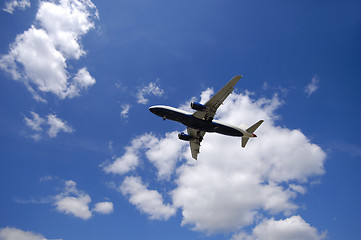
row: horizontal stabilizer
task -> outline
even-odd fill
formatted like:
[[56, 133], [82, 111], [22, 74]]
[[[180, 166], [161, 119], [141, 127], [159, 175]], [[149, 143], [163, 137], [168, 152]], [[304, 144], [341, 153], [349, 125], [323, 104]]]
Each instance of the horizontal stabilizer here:
[[259, 121], [250, 127], [246, 130], [248, 133], [253, 133], [264, 121], [265, 120], [261, 120]]
[[245, 147], [249, 139], [249, 137], [242, 137], [242, 141], [241, 144], [243, 148]]

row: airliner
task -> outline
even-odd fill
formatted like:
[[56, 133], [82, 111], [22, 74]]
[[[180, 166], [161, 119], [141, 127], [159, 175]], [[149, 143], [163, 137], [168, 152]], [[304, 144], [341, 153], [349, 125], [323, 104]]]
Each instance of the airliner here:
[[241, 76], [235, 76], [221, 89], [215, 94], [204, 104], [195, 102], [191, 102], [190, 106], [195, 112], [191, 113], [183, 110], [168, 106], [162, 105], [151, 106], [149, 110], [156, 115], [159, 116], [165, 120], [167, 119], [179, 122], [187, 127], [187, 133], [179, 133], [178, 136], [179, 140], [189, 141], [191, 150], [192, 157], [196, 160], [200, 151], [200, 144], [202, 141], [206, 132], [217, 133], [230, 136], [241, 137], [241, 146], [244, 148], [250, 138], [258, 137], [254, 133], [257, 128], [264, 122], [261, 120], [245, 130], [244, 129], [227, 124], [214, 119], [217, 110], [224, 101], [232, 92], [236, 83], [243, 77]]

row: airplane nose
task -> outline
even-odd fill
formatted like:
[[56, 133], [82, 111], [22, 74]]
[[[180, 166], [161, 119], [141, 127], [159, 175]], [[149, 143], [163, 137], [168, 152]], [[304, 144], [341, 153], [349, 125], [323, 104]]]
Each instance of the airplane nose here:
[[149, 111], [156, 115], [158, 115], [159, 111], [159, 108], [158, 108], [154, 106], [150, 107], [149, 106]]

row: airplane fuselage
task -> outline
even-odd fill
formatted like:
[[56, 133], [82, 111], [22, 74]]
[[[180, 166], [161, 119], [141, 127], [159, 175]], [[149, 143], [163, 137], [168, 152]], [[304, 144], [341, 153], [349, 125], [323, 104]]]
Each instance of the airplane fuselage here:
[[163, 118], [164, 120], [167, 119], [179, 122], [183, 124], [188, 127], [202, 131], [209, 132], [214, 132], [225, 135], [232, 136], [236, 136], [241, 137], [245, 135], [249, 135], [250, 134], [241, 129], [227, 124], [222, 123], [216, 120], [208, 121], [210, 120], [205, 120], [194, 117], [191, 113], [175, 108], [168, 106], [161, 105], [157, 105], [149, 108], [151, 112]]

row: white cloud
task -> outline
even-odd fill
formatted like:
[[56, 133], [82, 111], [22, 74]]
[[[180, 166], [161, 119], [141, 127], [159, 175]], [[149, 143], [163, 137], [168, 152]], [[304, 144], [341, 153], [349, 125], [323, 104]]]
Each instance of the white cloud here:
[[176, 163], [182, 158], [182, 150], [186, 144], [185, 142], [179, 142], [176, 131], [171, 133], [167, 133], [165, 138], [159, 139], [152, 134], [144, 134], [134, 139], [130, 146], [125, 147], [125, 152], [122, 156], [117, 158], [111, 163], [106, 162], [101, 165], [106, 173], [113, 173], [121, 175], [125, 174], [136, 169], [139, 164], [141, 156], [141, 151], [143, 150], [147, 158], [157, 169], [159, 179], [169, 179], [175, 168]]
[[304, 90], [308, 97], [315, 92], [318, 88], [319, 81], [319, 77], [316, 75], [314, 75], [310, 83], [306, 86]]
[[132, 140], [132, 141], [131, 145], [126, 147], [125, 149], [125, 153], [120, 157], [116, 158], [114, 162], [110, 163], [104, 162], [106, 163], [101, 164], [101, 166], [105, 172], [109, 173], [120, 174], [120, 175], [128, 173], [130, 171], [135, 170], [139, 163], [139, 158], [140, 150], [152, 146], [156, 143], [156, 141], [155, 137], [150, 134], [146, 134]]
[[45, 119], [41, 118], [37, 113], [33, 112], [31, 112], [32, 117], [33, 117], [32, 119], [25, 117], [25, 121], [26, 125], [30, 127], [33, 130], [38, 132], [43, 130], [42, 129], [41, 124], [42, 126], [45, 122]]
[[206, 90], [202, 92], [200, 98], [201, 96], [201, 98], [200, 102], [203, 103], [204, 103], [208, 100], [209, 100], [212, 95], [214, 94], [214, 90], [210, 88], [207, 88]]
[[48, 135], [52, 138], [56, 137], [59, 132], [62, 131], [68, 133], [70, 133], [74, 131], [72, 127], [70, 126], [64, 121], [59, 118], [56, 115], [50, 114], [47, 117], [47, 123], [49, 126]]
[[98, 17], [95, 5], [90, 0], [63, 0], [58, 3], [54, 2], [41, 1], [36, 17], [37, 22], [26, 31], [16, 37], [16, 40], [10, 46], [9, 54], [1, 56], [0, 61], [0, 68], [9, 73], [13, 79], [24, 83], [36, 100], [46, 101], [40, 97], [39, 92], [50, 92], [56, 95], [61, 99], [67, 98], [72, 98], [79, 95], [80, 90], [85, 89], [95, 83], [95, 79], [91, 77], [86, 68], [82, 68], [75, 74], [68, 74], [66, 61], [69, 59], [78, 59], [85, 54], [80, 44], [81, 36], [87, 33], [94, 25], [92, 19]]
[[56, 209], [60, 212], [62, 212], [66, 214], [70, 214], [83, 219], [85, 220], [89, 219], [92, 215], [88, 205], [91, 201], [91, 199], [89, 195], [78, 191], [76, 187], [76, 183], [74, 181], [68, 180], [70, 181], [66, 181], [65, 186], [64, 192], [60, 193], [59, 195], [55, 196], [55, 201]]
[[122, 118], [127, 118], [128, 116], [129, 111], [130, 107], [130, 105], [128, 104], [123, 104], [121, 107], [122, 109], [120, 114]]
[[326, 232], [320, 233], [317, 230], [317, 229], [311, 226], [307, 223], [299, 216], [292, 216], [292, 217], [282, 220], [277, 221], [272, 218], [270, 219], [265, 219], [259, 224], [254, 228], [251, 236], [243, 233], [233, 238], [235, 240], [251, 240], [255, 239], [260, 240], [287, 240], [291, 239], [296, 240], [320, 240], [326, 238]]
[[113, 204], [112, 202], [100, 202], [96, 204], [95, 205], [95, 206], [93, 210], [93, 211], [103, 214], [108, 214], [112, 213], [114, 209]]
[[138, 90], [136, 97], [138, 98], [137, 102], [141, 104], [147, 104], [149, 100], [144, 97], [147, 96], [151, 95], [156, 96], [162, 96], [164, 92], [158, 85], [157, 87], [157, 81], [149, 83], [149, 85], [142, 88]]
[[40, 234], [29, 231], [24, 231], [20, 229], [10, 227], [0, 228], [0, 240], [48, 240]]
[[90, 0], [61, 0], [58, 5], [52, 2], [42, 1], [36, 17], [40, 24], [49, 34], [52, 39], [55, 46], [67, 57], [79, 59], [85, 52], [79, 44], [78, 37], [85, 34], [94, 27], [94, 24], [90, 17], [99, 17], [95, 6]]
[[31, 6], [31, 4], [29, 0], [13, 0], [5, 3], [5, 8], [3, 8], [3, 11], [5, 11], [11, 14], [15, 11], [15, 9], [25, 10], [27, 8]]
[[180, 142], [178, 138], [177, 132], [166, 133], [166, 137], [159, 140], [156, 138], [153, 139], [154, 143], [148, 145], [148, 149], [145, 153], [149, 161], [157, 168], [158, 172], [158, 179], [169, 179], [171, 175], [174, 171], [176, 163], [182, 158], [182, 151], [187, 142]]
[[65, 98], [67, 97], [72, 98], [80, 95], [80, 90], [84, 90], [91, 86], [96, 82], [94, 78], [90, 75], [86, 68], [81, 68], [83, 69], [80, 69], [73, 79], [73, 81], [68, 87], [66, 91], [60, 94], [61, 98]]
[[151, 219], [163, 220], [167, 220], [168, 218], [172, 216], [176, 213], [176, 209], [168, 204], [165, 205], [163, 202], [163, 198], [159, 192], [155, 190], [148, 190], [146, 186], [145, 187], [139, 177], [126, 177], [121, 186], [120, 185], [120, 189], [123, 195], [129, 195], [129, 201], [137, 207], [140, 211], [145, 213], [149, 215]]
[[41, 117], [36, 113], [31, 111], [32, 119], [27, 117], [24, 118], [25, 122], [26, 125], [36, 132], [36, 133], [30, 136], [36, 140], [40, 140], [42, 138], [43, 126], [47, 126], [48, 127], [48, 131], [47, 132], [48, 136], [52, 138], [56, 137], [59, 132], [61, 132], [72, 133], [74, 130], [67, 122], [57, 117], [56, 115], [52, 114], [47, 115], [46, 119]]
[[[175, 133], [166, 133], [165, 137], [158, 138], [151, 134], [144, 134], [138, 138], [147, 136], [151, 141], [145, 141], [139, 145], [132, 144], [130, 152], [135, 153], [137, 163], [132, 170], [139, 165], [140, 159], [146, 159], [154, 164], [158, 170], [156, 179], [174, 181], [177, 186], [173, 189], [167, 189], [172, 199], [172, 208], [180, 208], [183, 216], [182, 225], [190, 226], [194, 230], [207, 233], [234, 232], [247, 226], [251, 226], [265, 215], [276, 215], [281, 214], [289, 216], [295, 213], [298, 208], [297, 204], [293, 201], [299, 194], [305, 194], [307, 183], [324, 174], [324, 163], [327, 156], [320, 147], [313, 143], [299, 130], [292, 130], [285, 127], [277, 126], [276, 122], [279, 118], [275, 112], [283, 103], [276, 94], [272, 99], [262, 98], [255, 100], [247, 93], [232, 94], [218, 110], [217, 116], [220, 121], [236, 125], [244, 123], [249, 126], [260, 119], [265, 119], [264, 123], [257, 131], [258, 138], [250, 140], [246, 148], [240, 148], [240, 139], [216, 134], [206, 133], [197, 162], [191, 158], [189, 147], [181, 148], [182, 144], [187, 144], [177, 139]], [[127, 177], [125, 192], [132, 196], [136, 196], [129, 187], [135, 185], [144, 190], [138, 177]], [[142, 211], [152, 216], [153, 212], [145, 210], [140, 204], [144, 201], [129, 199], [134, 204]], [[208, 89], [202, 93], [202, 102], [210, 94], [212, 90]], [[176, 173], [176, 179], [170, 178], [172, 173]], [[123, 174], [129, 171], [119, 171]], [[122, 158], [128, 154], [127, 150]], [[187, 161], [178, 161], [185, 158]]]
[[56, 203], [56, 208], [59, 212], [63, 212], [66, 214], [72, 214], [77, 217], [81, 218], [85, 220], [89, 219], [92, 215], [90, 210], [89, 209], [88, 205], [91, 201], [91, 198], [87, 195], [79, 195], [81, 196], [73, 197], [63, 197], [57, 200]]
[[[178, 169], [177, 188], [173, 190], [173, 201], [174, 205], [182, 208], [183, 218], [182, 224], [189, 224], [196, 230], [210, 233], [217, 232], [226, 232], [233, 231], [252, 224], [261, 209], [269, 214], [276, 214], [281, 213], [288, 215], [294, 212], [298, 207], [293, 201], [299, 191], [286, 187], [292, 180], [301, 184], [307, 182], [310, 177], [322, 175], [324, 171], [323, 165], [325, 158], [325, 154], [317, 145], [313, 144], [298, 130], [289, 130], [275, 125], [276, 116], [274, 112], [282, 103], [277, 96], [271, 99], [263, 99], [253, 100], [249, 95], [233, 94], [228, 98], [223, 106], [218, 110], [218, 116], [220, 120], [236, 125], [243, 123], [250, 125], [263, 118], [265, 122], [257, 131], [258, 138], [251, 140], [245, 149], [240, 148], [239, 139], [215, 134], [206, 134], [197, 163], [185, 165]], [[190, 160], [189, 148], [186, 156]]]
[[91, 202], [91, 197], [87, 194], [81, 191], [76, 188], [76, 184], [73, 180], [69, 180], [65, 182], [65, 186], [64, 191], [54, 197], [54, 204], [56, 207], [57, 211], [77, 217], [86, 220], [90, 219], [93, 215], [92, 216], [92, 211], [96, 212], [103, 214], [109, 214], [113, 212], [113, 202], [101, 202], [97, 203], [91, 212], [89, 205]]

